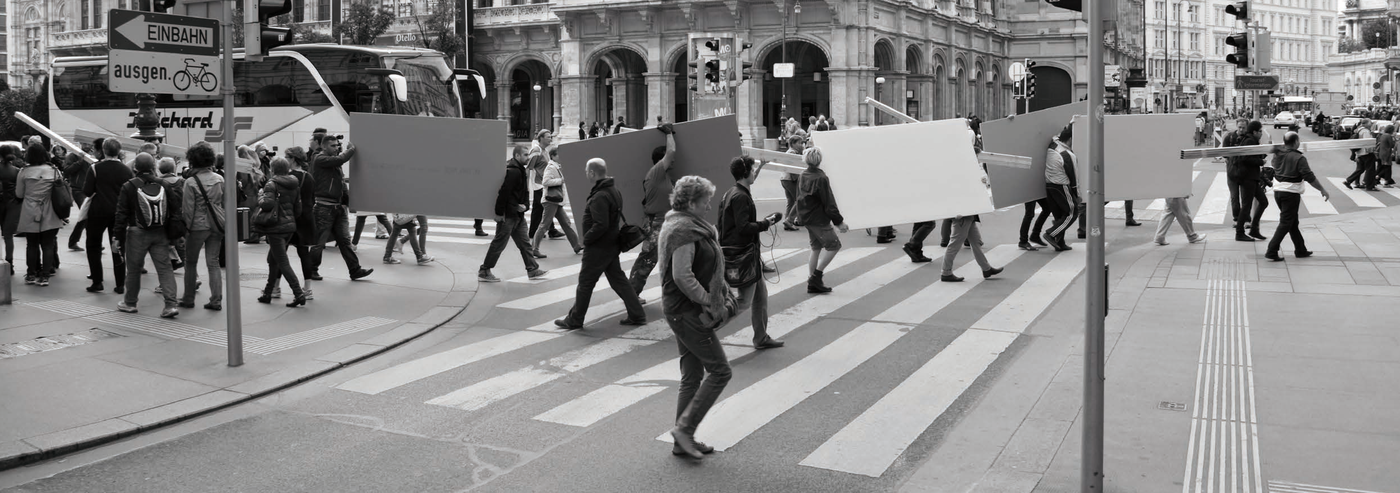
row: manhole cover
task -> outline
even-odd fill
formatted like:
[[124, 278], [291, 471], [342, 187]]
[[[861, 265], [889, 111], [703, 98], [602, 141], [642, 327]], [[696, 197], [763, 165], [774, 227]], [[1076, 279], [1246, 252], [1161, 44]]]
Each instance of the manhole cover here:
[[1162, 401], [1158, 404], [1157, 409], [1162, 410], [1177, 411], [1182, 412], [1186, 411], [1186, 405], [1183, 403], [1172, 402], [1166, 401]]

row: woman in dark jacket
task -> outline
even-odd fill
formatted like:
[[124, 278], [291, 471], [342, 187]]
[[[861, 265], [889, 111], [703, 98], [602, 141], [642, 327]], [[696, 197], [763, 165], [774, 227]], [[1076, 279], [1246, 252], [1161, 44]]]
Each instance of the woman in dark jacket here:
[[14, 238], [18, 225], [18, 218], [21, 207], [21, 203], [15, 193], [16, 185], [20, 167], [24, 163], [17, 163], [15, 157], [16, 148], [12, 146], [0, 146], [0, 236], [2, 236], [5, 250], [5, 261], [11, 265], [13, 274]]
[[[84, 159], [77, 153], [67, 153], [64, 159], [63, 173], [69, 184], [74, 199], [73, 208], [80, 209], [86, 200], [83, 190], [87, 179], [91, 172], [91, 164]], [[86, 226], [85, 219], [75, 225], [69, 237], [68, 244], [69, 250], [79, 252], [84, 250], [78, 243]]]
[[287, 304], [288, 308], [305, 305], [306, 298], [295, 273], [292, 269], [287, 254], [287, 250], [290, 239], [297, 229], [296, 218], [302, 211], [298, 180], [291, 173], [291, 164], [284, 158], [275, 158], [270, 162], [273, 175], [263, 189], [258, 204], [259, 209], [257, 216], [271, 213], [277, 218], [273, 224], [255, 225], [255, 229], [268, 239], [269, 247], [268, 261], [269, 267], [269, 277], [266, 288], [258, 299], [259, 303], [270, 303], [273, 291], [277, 286], [280, 278], [286, 279], [295, 296], [294, 301]]
[[[302, 208], [301, 213], [296, 216], [296, 230], [291, 240], [291, 245], [295, 247], [300, 262], [303, 277], [308, 280], [321, 280], [316, 274], [310, 253], [310, 248], [318, 236], [314, 216], [314, 195], [316, 187], [313, 175], [310, 171], [308, 155], [302, 147], [294, 146], [285, 151], [285, 157], [291, 162], [291, 174], [299, 180], [299, 198]], [[307, 298], [312, 301], [312, 292], [309, 284], [303, 288]]]

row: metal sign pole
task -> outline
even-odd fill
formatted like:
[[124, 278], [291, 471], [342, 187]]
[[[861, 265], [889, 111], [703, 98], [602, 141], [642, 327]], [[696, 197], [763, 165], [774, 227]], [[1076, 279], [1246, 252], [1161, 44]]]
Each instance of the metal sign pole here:
[[243, 365], [243, 354], [241, 326], [241, 309], [239, 287], [238, 226], [236, 134], [234, 108], [233, 39], [234, 33], [233, 0], [223, 0], [223, 40], [222, 60], [224, 83], [222, 87], [224, 112], [222, 126], [225, 165], [224, 169], [225, 179], [224, 206], [225, 210], [224, 232], [225, 284], [224, 301], [227, 323], [228, 366], [237, 367]]
[[1099, 493], [1103, 491], [1104, 366], [1104, 328], [1107, 306], [1107, 269], [1105, 261], [1104, 224], [1104, 112], [1103, 104], [1104, 84], [1104, 22], [1110, 17], [1103, 14], [1104, 6], [1102, 0], [1085, 0], [1084, 9], [1089, 21], [1088, 46], [1089, 71], [1088, 100], [1090, 106], [1088, 126], [1088, 149], [1084, 150], [1088, 157], [1089, 180], [1086, 200], [1087, 222], [1086, 296], [1084, 385], [1081, 480], [1081, 491], [1087, 493]]

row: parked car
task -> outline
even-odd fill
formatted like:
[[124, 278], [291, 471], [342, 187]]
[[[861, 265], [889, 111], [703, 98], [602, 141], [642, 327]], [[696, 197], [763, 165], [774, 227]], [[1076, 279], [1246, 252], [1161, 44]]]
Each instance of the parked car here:
[[1353, 133], [1357, 124], [1360, 122], [1361, 118], [1357, 117], [1349, 116], [1347, 117], [1342, 117], [1334, 127], [1334, 132], [1333, 136], [1334, 140], [1342, 140], [1352, 138]]
[[1315, 135], [1322, 137], [1329, 137], [1332, 135], [1335, 122], [1338, 119], [1334, 117], [1328, 117], [1326, 118], [1315, 118], [1312, 123], [1311, 128]]

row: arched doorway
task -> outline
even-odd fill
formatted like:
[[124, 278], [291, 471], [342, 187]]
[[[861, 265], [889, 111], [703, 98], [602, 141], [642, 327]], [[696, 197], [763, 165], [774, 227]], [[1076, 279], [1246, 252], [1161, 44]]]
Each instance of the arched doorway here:
[[[829, 81], [825, 72], [829, 62], [824, 52], [818, 46], [806, 41], [789, 39], [784, 45], [770, 50], [759, 67], [765, 71], [763, 86], [763, 124], [766, 128], [767, 139], [780, 137], [782, 122], [789, 118], [797, 118], [805, 129], [808, 124], [808, 116], [829, 115], [830, 96]], [[794, 74], [792, 78], [773, 78], [773, 64], [782, 63], [785, 55], [788, 63], [794, 63]]]
[[926, 77], [922, 70], [922, 55], [917, 46], [912, 45], [906, 48], [905, 65], [905, 70], [907, 74], [907, 90], [916, 96], [912, 98], [904, 98], [904, 110], [907, 115], [920, 120], [926, 119], [926, 115], [919, 113], [924, 86], [927, 82]]
[[[890, 76], [894, 75], [896, 68], [894, 62], [894, 50], [889, 40], [881, 39], [874, 45], [874, 59], [876, 80], [875, 89], [876, 100], [895, 108], [900, 108], [900, 104], [892, 104], [897, 89]], [[873, 110], [873, 125], [880, 125], [894, 121], [882, 112]], [[880, 83], [883, 78], [885, 83]]]
[[1073, 81], [1069, 74], [1061, 69], [1054, 67], [1039, 65], [1030, 69], [1036, 78], [1036, 93], [1034, 98], [1030, 99], [1029, 111], [1036, 111], [1071, 103], [1073, 99]]
[[527, 60], [515, 66], [511, 73], [510, 92], [508, 102], [511, 139], [528, 140], [532, 138], [534, 133], [542, 129], [552, 129], [553, 90], [550, 86], [551, 72], [545, 64], [537, 60]]
[[688, 50], [683, 50], [673, 66], [673, 71], [676, 75], [674, 86], [674, 111], [673, 122], [678, 123], [688, 121], [689, 102], [691, 95], [689, 79], [688, 54]]
[[602, 54], [592, 68], [593, 74], [598, 77], [598, 82], [595, 86], [595, 114], [592, 118], [602, 124], [612, 121], [615, 125], [618, 118], [623, 119], [625, 127], [640, 128], [645, 125], [648, 100], [646, 83], [643, 75], [648, 71], [645, 60], [637, 53], [627, 48], [613, 48]]

